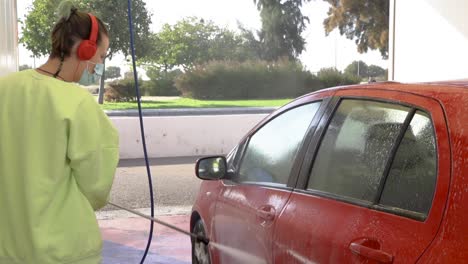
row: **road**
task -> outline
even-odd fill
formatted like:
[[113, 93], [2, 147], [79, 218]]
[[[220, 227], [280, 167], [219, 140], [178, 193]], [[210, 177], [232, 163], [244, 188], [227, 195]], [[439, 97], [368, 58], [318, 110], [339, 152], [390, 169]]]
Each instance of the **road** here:
[[[195, 199], [201, 181], [194, 174], [194, 166], [197, 157], [179, 157], [177, 158], [161, 158], [151, 159], [150, 161], [153, 184], [153, 189], [155, 200], [156, 215], [167, 214], [177, 214], [188, 213]], [[144, 160], [140, 159], [138, 160], [124, 160], [120, 161], [115, 177], [110, 199], [113, 203], [133, 209], [150, 208], [148, 182], [146, 169]], [[99, 214], [101, 218], [106, 217], [113, 218], [112, 213], [108, 211], [117, 209], [110, 206], [105, 206]], [[149, 209], [140, 210], [145, 213], [149, 213]]]

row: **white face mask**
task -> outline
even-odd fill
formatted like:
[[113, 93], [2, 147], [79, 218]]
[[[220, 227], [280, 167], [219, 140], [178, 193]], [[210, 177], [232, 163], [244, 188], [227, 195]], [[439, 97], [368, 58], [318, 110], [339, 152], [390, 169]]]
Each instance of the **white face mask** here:
[[[88, 86], [95, 83], [100, 79], [103, 74], [104, 70], [104, 64], [100, 63], [95, 63], [91, 61], [86, 61], [87, 65], [85, 70], [84, 70], [82, 75], [78, 83], [85, 86]], [[95, 64], [94, 73], [90, 73], [89, 70], [89, 66], [88, 62], [89, 63]]]

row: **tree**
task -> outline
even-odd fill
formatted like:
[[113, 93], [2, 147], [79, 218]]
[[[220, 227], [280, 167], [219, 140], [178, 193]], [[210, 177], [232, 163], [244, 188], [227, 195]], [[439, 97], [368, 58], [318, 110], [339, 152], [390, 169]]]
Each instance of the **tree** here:
[[[128, 29], [127, 10], [127, 5], [126, 1], [116, 0], [75, 0], [75, 5], [82, 10], [92, 10], [92, 13], [101, 18], [105, 18], [104, 24], [107, 24], [109, 33], [111, 39], [108, 54], [109, 59], [119, 51], [125, 56], [130, 55], [130, 34]], [[48, 55], [50, 53], [51, 43], [50, 35], [57, 19], [57, 15], [54, 15], [53, 12], [62, 0], [34, 0], [31, 11], [24, 22], [22, 27], [23, 35], [20, 40], [34, 56]], [[146, 9], [145, 0], [132, 0], [132, 11], [134, 31], [136, 57], [141, 58], [149, 49], [149, 26], [151, 23], [150, 15]], [[106, 73], [104, 72], [104, 78], [101, 78], [101, 82], [98, 102], [103, 103], [103, 86]]]
[[[223, 28], [219, 28], [214, 37], [209, 44], [209, 60], [228, 60], [243, 61], [255, 58], [254, 51], [249, 49], [248, 41], [242, 38], [242, 36], [233, 31], [228, 30]], [[203, 61], [207, 62], [208, 60]]]
[[[131, 54], [130, 45], [130, 33], [128, 27], [127, 1], [117, 0], [79, 0], [89, 6], [88, 10], [92, 10], [98, 16], [102, 18], [107, 23], [111, 40], [108, 54], [111, 56], [120, 50], [125, 57]], [[150, 50], [150, 44], [149, 40], [151, 20], [151, 13], [146, 8], [145, 0], [132, 0], [132, 12], [135, 49], [137, 60], [145, 55]]]
[[346, 67], [344, 71], [345, 74], [357, 76], [361, 78], [369, 77], [368, 65], [365, 62], [361, 61], [354, 61]]
[[19, 66], [19, 71], [28, 70], [28, 69], [32, 69], [32, 67], [26, 64], [22, 65]]
[[152, 48], [143, 59], [144, 61], [161, 65], [164, 70], [168, 70], [178, 66], [186, 68], [208, 57], [208, 42], [214, 35], [218, 28], [210, 21], [205, 24], [205, 20], [194, 17], [190, 17], [177, 22], [175, 25], [165, 24], [160, 32], [151, 35]]
[[266, 55], [265, 51], [262, 46], [262, 43], [258, 36], [252, 30], [245, 28], [242, 24], [238, 23], [238, 28], [240, 32], [240, 36], [242, 40], [242, 46], [239, 48], [243, 51], [240, 52], [252, 60], [256, 59], [261, 60], [261, 59], [266, 57]]
[[386, 70], [379, 66], [375, 65], [370, 65], [368, 69], [368, 75], [371, 77], [386, 77]]
[[33, 2], [32, 9], [26, 18], [26, 20], [21, 22], [22, 24], [22, 36], [19, 41], [24, 44], [27, 49], [32, 52], [34, 56], [49, 55], [51, 46], [50, 35], [52, 31], [55, 20], [55, 16], [51, 12], [51, 10], [55, 10], [60, 0], [37, 0]]
[[369, 49], [374, 50], [378, 49], [384, 59], [388, 59], [389, 9], [389, 0], [324, 0], [331, 5], [328, 12], [328, 17], [324, 21], [325, 30], [327, 35], [337, 27], [341, 35], [345, 35], [349, 39], [355, 39], [359, 53], [366, 53]]
[[[75, 2], [76, 6], [82, 10], [92, 10], [92, 13], [104, 20], [108, 27], [110, 38], [109, 57], [120, 51], [126, 56], [130, 54], [130, 39], [128, 27], [127, 12], [127, 2], [119, 0], [80, 0]], [[51, 44], [50, 35], [54, 25], [57, 21], [57, 16], [53, 14], [61, 0], [34, 0], [31, 11], [27, 16], [22, 26], [23, 34], [20, 40], [34, 56], [48, 55], [50, 52]], [[149, 26], [151, 23], [150, 15], [146, 9], [144, 0], [132, 0], [132, 11], [134, 20], [135, 38], [135, 42], [137, 57], [143, 56], [148, 49]]]
[[304, 2], [308, 2], [311, 0], [253, 0], [259, 10], [262, 23], [262, 28], [259, 33], [260, 40], [265, 51], [264, 59], [271, 60], [276, 60], [282, 57], [287, 57], [290, 59], [295, 59], [301, 54], [305, 47], [305, 41], [301, 34], [305, 29], [306, 25], [309, 21], [308, 17], [303, 15], [301, 11], [301, 7]]
[[200, 18], [194, 17], [189, 17], [177, 22], [175, 25], [165, 24], [160, 31], [151, 35], [151, 49], [141, 61], [159, 66], [164, 71], [168, 71], [176, 67], [190, 68], [197, 64], [201, 64], [213, 60], [230, 60], [243, 61], [248, 59], [252, 59], [254, 51], [250, 51], [248, 41], [235, 32], [218, 26], [211, 21], [206, 21]]
[[106, 74], [105, 79], [112, 79], [121, 77], [121, 71], [120, 67], [112, 66], [108, 66], [110, 67], [106, 67]]

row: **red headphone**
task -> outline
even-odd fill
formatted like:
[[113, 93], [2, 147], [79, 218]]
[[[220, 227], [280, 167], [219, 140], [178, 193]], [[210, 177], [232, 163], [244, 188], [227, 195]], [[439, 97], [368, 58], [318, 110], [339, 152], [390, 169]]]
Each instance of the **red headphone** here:
[[91, 30], [90, 35], [88, 40], [82, 40], [77, 50], [77, 55], [80, 60], [88, 60], [92, 58], [95, 54], [97, 49], [97, 42], [98, 32], [99, 28], [97, 20], [92, 14], [88, 13], [89, 16], [91, 21]]

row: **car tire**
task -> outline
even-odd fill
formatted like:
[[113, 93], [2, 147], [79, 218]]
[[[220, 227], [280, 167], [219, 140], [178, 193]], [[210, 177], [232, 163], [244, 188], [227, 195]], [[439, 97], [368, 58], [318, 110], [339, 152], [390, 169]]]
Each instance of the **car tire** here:
[[[206, 244], [193, 238], [191, 239], [192, 249], [192, 264], [211, 264], [211, 258], [209, 250], [209, 245]], [[194, 225], [193, 229], [193, 233], [202, 236], [206, 237], [206, 234], [204, 226], [202, 220], [199, 219]]]

